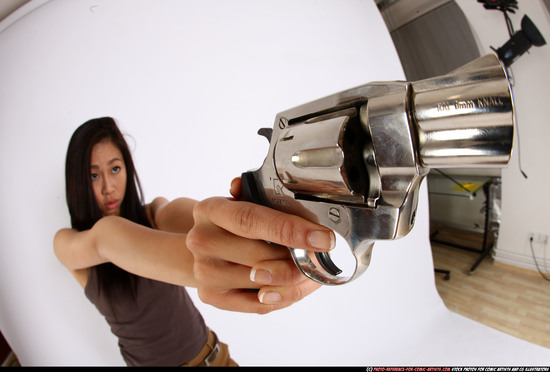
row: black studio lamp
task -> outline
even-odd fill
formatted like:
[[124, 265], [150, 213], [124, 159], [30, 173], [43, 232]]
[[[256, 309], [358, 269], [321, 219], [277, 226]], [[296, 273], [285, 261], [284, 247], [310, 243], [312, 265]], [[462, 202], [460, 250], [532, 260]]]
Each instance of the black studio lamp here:
[[496, 52], [500, 60], [508, 67], [518, 58], [530, 49], [533, 45], [538, 47], [546, 44], [545, 39], [535, 25], [527, 15], [522, 18], [521, 25], [521, 30], [514, 33], [508, 41], [502, 46], [496, 50]]
[[533, 46], [542, 46], [546, 44], [545, 39], [530, 18], [526, 15], [522, 18], [520, 31], [514, 32], [513, 26], [510, 18], [507, 12], [515, 13], [515, 9], [518, 9], [517, 1], [513, 0], [478, 0], [478, 2], [483, 4], [486, 9], [499, 10], [503, 12], [506, 22], [510, 38], [504, 45], [497, 49], [492, 48], [506, 67], [510, 66], [518, 58], [526, 52]]

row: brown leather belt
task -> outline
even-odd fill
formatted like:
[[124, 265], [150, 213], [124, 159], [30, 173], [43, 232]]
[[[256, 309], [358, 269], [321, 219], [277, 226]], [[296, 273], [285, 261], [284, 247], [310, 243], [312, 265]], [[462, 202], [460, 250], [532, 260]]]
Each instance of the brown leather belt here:
[[210, 352], [199, 365], [200, 366], [210, 366], [215, 360], [219, 353], [220, 349], [219, 341], [218, 340], [217, 335], [213, 332], [212, 332], [214, 339], [214, 346]]

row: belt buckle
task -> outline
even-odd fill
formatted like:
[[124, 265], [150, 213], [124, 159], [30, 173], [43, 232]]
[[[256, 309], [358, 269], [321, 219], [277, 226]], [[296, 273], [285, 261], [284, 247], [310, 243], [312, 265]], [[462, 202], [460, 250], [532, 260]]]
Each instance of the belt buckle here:
[[219, 342], [217, 337], [214, 332], [215, 342], [215, 344], [213, 348], [210, 352], [205, 358], [204, 361], [199, 365], [202, 366], [209, 366], [213, 363], [217, 356], [220, 350], [220, 347]]

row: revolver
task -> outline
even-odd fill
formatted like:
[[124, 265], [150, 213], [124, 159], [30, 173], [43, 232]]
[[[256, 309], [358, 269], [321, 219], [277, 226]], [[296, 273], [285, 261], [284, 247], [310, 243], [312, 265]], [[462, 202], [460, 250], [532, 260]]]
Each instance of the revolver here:
[[[414, 82], [373, 82], [331, 95], [282, 112], [276, 116], [273, 128], [262, 128], [258, 132], [270, 141], [269, 151], [261, 168], [242, 173], [242, 199], [299, 216], [332, 229], [347, 243], [355, 260], [349, 270], [341, 270], [328, 253], [315, 253], [289, 247], [292, 258], [303, 274], [317, 282], [329, 285], [338, 285], [354, 280], [368, 269], [374, 244], [377, 240], [394, 240], [407, 235], [414, 226], [421, 182], [432, 168], [473, 167], [502, 167], [508, 163], [512, 151], [514, 119], [513, 96], [506, 72], [496, 55], [490, 54], [473, 61], [448, 74]], [[331, 254], [340, 249], [340, 243]]]

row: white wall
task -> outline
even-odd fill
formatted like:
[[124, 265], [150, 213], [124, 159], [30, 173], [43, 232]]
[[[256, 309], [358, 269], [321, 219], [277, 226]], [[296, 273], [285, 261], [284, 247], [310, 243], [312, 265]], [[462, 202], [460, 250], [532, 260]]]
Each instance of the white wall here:
[[4, 19], [6, 17], [12, 13], [17, 9], [29, 1], [30, 0], [4, 0], [0, 2], [0, 20]]
[[[531, 232], [550, 235], [550, 199], [548, 195], [548, 186], [550, 182], [549, 162], [550, 156], [550, 45], [534, 47], [511, 65], [510, 70], [514, 84], [513, 88], [519, 137], [516, 134], [513, 156], [509, 166], [502, 170], [502, 218], [499, 238], [495, 255], [496, 261], [536, 270], [529, 244], [529, 236]], [[457, 0], [478, 39], [482, 53], [490, 52], [490, 46], [497, 48], [503, 45], [509, 38], [502, 12], [484, 9], [480, 3], [469, 0]], [[521, 18], [527, 14], [550, 44], [550, 15], [542, 0], [518, 1], [519, 8], [515, 14], [510, 14], [515, 30], [521, 30]], [[550, 249], [548, 245], [534, 244], [535, 254], [540, 265], [550, 269]], [[520, 157], [523, 170], [529, 176], [526, 180], [520, 172], [518, 160]]]
[[[258, 127], [271, 126], [276, 113], [302, 103], [370, 81], [403, 79], [403, 73], [389, 35], [373, 1], [367, 0], [278, 0], [274, 1], [168, 0], [34, 0], [9, 23], [0, 23], [0, 166], [2, 173], [0, 206], [0, 329], [24, 365], [109, 365], [122, 363], [113, 334], [72, 277], [53, 256], [52, 239], [57, 229], [70, 225], [64, 195], [64, 158], [70, 134], [85, 120], [102, 115], [114, 115], [124, 132], [131, 133], [135, 159], [148, 200], [158, 195], [203, 198], [214, 195], [228, 195], [229, 182], [235, 175], [261, 164], [267, 150], [266, 140], [255, 135]], [[354, 283], [339, 287], [325, 287], [291, 308], [264, 316], [224, 312], [199, 302], [195, 292], [190, 292], [209, 325], [228, 343], [235, 360], [244, 365], [308, 364], [313, 365], [395, 365], [428, 364], [503, 365], [550, 364], [550, 350], [515, 339], [447, 311], [435, 289], [432, 258], [429, 244], [427, 194], [424, 186], [415, 228], [406, 238], [393, 242], [377, 242], [370, 269]]]

